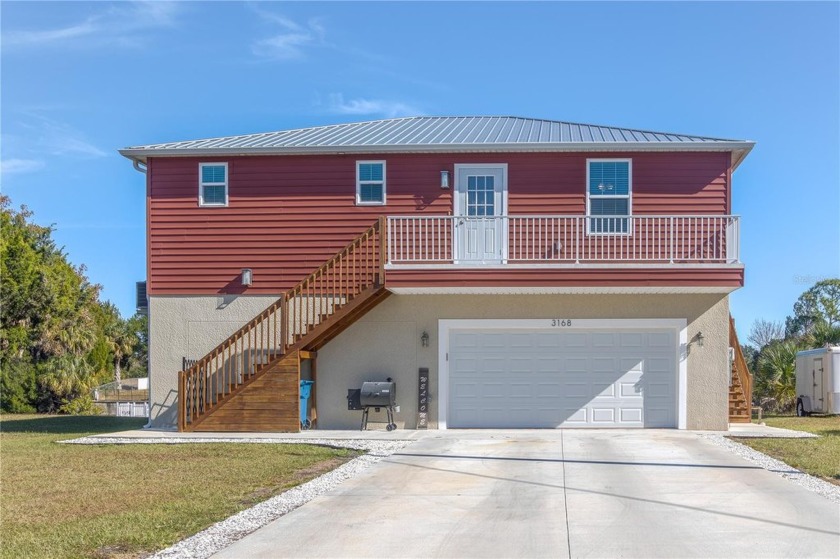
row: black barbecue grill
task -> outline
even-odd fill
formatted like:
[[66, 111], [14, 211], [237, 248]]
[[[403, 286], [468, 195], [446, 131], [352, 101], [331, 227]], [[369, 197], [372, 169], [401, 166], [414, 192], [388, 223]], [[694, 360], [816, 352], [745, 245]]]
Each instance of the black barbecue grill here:
[[396, 404], [396, 394], [395, 383], [389, 379], [385, 382], [363, 382], [361, 389], [348, 390], [348, 410], [363, 410], [361, 429], [366, 430], [371, 407], [378, 413], [383, 407], [387, 412], [387, 431], [397, 429], [394, 419], [394, 411]]

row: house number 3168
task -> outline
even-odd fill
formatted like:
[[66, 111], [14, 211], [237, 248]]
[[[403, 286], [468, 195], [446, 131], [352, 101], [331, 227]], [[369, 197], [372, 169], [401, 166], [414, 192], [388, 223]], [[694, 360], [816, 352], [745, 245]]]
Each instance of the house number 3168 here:
[[551, 326], [554, 327], [568, 327], [572, 326], [572, 320], [570, 319], [552, 319], [551, 322]]

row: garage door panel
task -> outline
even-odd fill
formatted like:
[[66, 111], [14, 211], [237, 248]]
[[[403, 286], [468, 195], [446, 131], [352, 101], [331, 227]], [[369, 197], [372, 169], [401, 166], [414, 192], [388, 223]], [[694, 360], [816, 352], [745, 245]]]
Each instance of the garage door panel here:
[[453, 383], [452, 386], [453, 397], [457, 399], [474, 398], [478, 397], [480, 389], [482, 391], [482, 386], [477, 382], [481, 379], [476, 378], [475, 380], [464, 379]]
[[672, 426], [672, 412], [668, 409], [659, 409], [651, 407], [646, 408], [645, 427], [656, 428], [668, 427]]
[[588, 370], [588, 361], [585, 357], [575, 358], [566, 357], [562, 359], [562, 371], [567, 374], [572, 373], [587, 374]]
[[484, 382], [482, 385], [482, 390], [480, 391], [480, 395], [485, 398], [504, 398], [508, 397], [510, 390], [506, 383], [498, 382]]
[[585, 398], [589, 395], [589, 387], [588, 383], [582, 382], [567, 382], [563, 384], [563, 396], [569, 398], [574, 398], [580, 401], [580, 399]]
[[592, 411], [592, 423], [598, 424], [609, 423], [615, 423], [615, 408], [607, 408], [593, 407], [591, 411]]
[[581, 348], [586, 348], [588, 344], [588, 338], [586, 333], [564, 332], [562, 338], [560, 346], [568, 349]]
[[673, 386], [667, 383], [659, 382], [648, 382], [646, 385], [646, 398], [652, 401], [654, 401], [659, 398], [666, 399], [670, 399], [672, 395], [672, 390]]
[[674, 427], [676, 422], [676, 337], [672, 331], [509, 331], [452, 331], [449, 338], [451, 358], [450, 380], [449, 425], [453, 427], [658, 427]]
[[525, 333], [515, 333], [509, 335], [508, 345], [505, 347], [516, 348], [526, 348], [528, 349], [534, 346], [536, 341], [533, 335]]
[[482, 363], [482, 370], [487, 370], [488, 367], [492, 370], [505, 371], [507, 370], [507, 356], [500, 353], [485, 353], [477, 356], [477, 361]]
[[539, 374], [555, 375], [559, 372], [561, 364], [560, 360], [553, 356], [549, 357], [538, 357], [530, 359], [532, 370]]
[[642, 396], [642, 391], [639, 381], [635, 382], [619, 382], [619, 396], [622, 398], [632, 398], [636, 397], [641, 398]]
[[616, 334], [612, 333], [596, 333], [591, 333], [591, 346], [594, 348], [603, 348], [601, 347], [611, 348], [616, 345]]
[[560, 335], [556, 333], [539, 333], [535, 335], [535, 343], [536, 347], [545, 347], [554, 348], [559, 347], [560, 343]]
[[619, 367], [619, 365], [614, 357], [592, 357], [589, 362], [588, 372], [601, 373], [614, 373]]
[[664, 357], [651, 357], [646, 360], [646, 369], [648, 373], [655, 374], [669, 375], [672, 372], [673, 362], [672, 358]]
[[587, 410], [588, 409], [568, 408], [563, 410], [565, 419], [556, 425], [559, 426], [562, 424], [571, 425], [579, 425], [584, 426], [588, 423]]
[[637, 408], [631, 408], [623, 407], [619, 409], [619, 421], [626, 426], [629, 424], [639, 424], [636, 426], [641, 426], [643, 414], [643, 411], [641, 407]]
[[645, 360], [643, 357], [632, 356], [634, 357], [627, 357], [619, 359], [619, 368], [621, 371], [632, 372], [641, 372], [644, 370]]
[[598, 381], [596, 380], [592, 382], [590, 392], [591, 396], [595, 399], [614, 398], [616, 393], [614, 383], [609, 381]]
[[621, 333], [620, 336], [620, 346], [623, 348], [638, 348], [643, 347], [644, 341], [644, 334], [640, 333]]
[[451, 342], [453, 346], [463, 350], [470, 348], [478, 348], [479, 346], [480, 335], [478, 333], [474, 333], [459, 331], [451, 332]]
[[500, 349], [505, 349], [508, 345], [509, 341], [506, 339], [506, 335], [501, 333], [489, 333], [482, 336], [481, 335], [478, 346], [485, 350]]
[[674, 346], [674, 334], [670, 332], [662, 332], [660, 333], [652, 333], [648, 334], [648, 346], [652, 348], [662, 348], [668, 350], [672, 349]]
[[517, 383], [511, 383], [509, 386], [509, 391], [510, 397], [514, 398], [521, 397], [525, 397], [530, 398], [534, 396], [531, 383], [526, 383], [519, 382]]

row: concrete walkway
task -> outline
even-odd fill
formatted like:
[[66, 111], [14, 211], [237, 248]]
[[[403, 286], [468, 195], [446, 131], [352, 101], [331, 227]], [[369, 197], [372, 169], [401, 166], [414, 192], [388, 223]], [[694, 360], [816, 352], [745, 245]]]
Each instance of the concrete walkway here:
[[389, 432], [385, 430], [312, 430], [295, 433], [269, 432], [180, 432], [172, 430], [154, 429], [138, 429], [132, 430], [92, 435], [89, 437], [107, 439], [119, 438], [130, 439], [158, 439], [163, 441], [184, 439], [191, 440], [211, 439], [216, 440], [224, 439], [233, 441], [245, 439], [276, 440], [297, 439], [304, 440], [315, 439], [340, 441], [345, 440], [414, 440], [422, 438], [432, 431], [414, 430], [397, 430]]
[[427, 432], [415, 443], [331, 491], [235, 543], [215, 556], [221, 558], [331, 557], [835, 557], [840, 553], [840, 512], [837, 505], [740, 458], [690, 432], [666, 430], [602, 431], [579, 430]]
[[[257, 432], [179, 432], [175, 430], [149, 428], [93, 435], [89, 437], [108, 439], [118, 438], [133, 439], [153, 439], [170, 440], [187, 439], [191, 440], [206, 439], [228, 439], [232, 440], [245, 439], [308, 439], [347, 440], [417, 440], [429, 437], [436, 438], [444, 432], [433, 430], [397, 430], [389, 432], [384, 429], [354, 430], [312, 430], [295, 433]], [[818, 435], [800, 431], [771, 427], [761, 424], [729, 424], [729, 431], [693, 431], [693, 433], [706, 433], [733, 437], [814, 438]], [[482, 438], [511, 432], [504, 430], [447, 430], [445, 436], [460, 438]]]
[[729, 437], [752, 438], [818, 438], [818, 435], [802, 431], [767, 426], [763, 424], [746, 423], [744, 424], [730, 424], [728, 432], [713, 432], [716, 434], [721, 434]]

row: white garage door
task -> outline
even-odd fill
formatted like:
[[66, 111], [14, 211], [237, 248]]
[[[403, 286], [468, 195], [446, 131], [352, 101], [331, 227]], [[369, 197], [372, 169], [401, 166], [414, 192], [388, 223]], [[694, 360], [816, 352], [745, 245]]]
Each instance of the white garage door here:
[[569, 427], [676, 427], [677, 376], [675, 331], [671, 330], [625, 330], [613, 331], [591, 330], [471, 330], [450, 330], [448, 426], [452, 428], [546, 428]]

